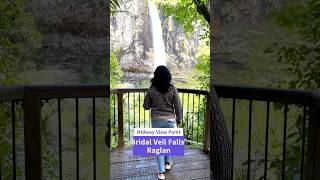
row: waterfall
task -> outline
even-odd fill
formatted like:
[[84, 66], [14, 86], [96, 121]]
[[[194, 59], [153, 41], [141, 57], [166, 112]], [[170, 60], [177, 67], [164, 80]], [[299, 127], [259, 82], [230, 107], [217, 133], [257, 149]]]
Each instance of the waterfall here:
[[163, 39], [161, 23], [159, 13], [157, 7], [153, 2], [149, 1], [148, 0], [149, 15], [151, 19], [152, 29], [153, 48], [154, 52], [154, 70], [157, 66], [162, 65], [166, 65], [166, 56], [165, 47]]

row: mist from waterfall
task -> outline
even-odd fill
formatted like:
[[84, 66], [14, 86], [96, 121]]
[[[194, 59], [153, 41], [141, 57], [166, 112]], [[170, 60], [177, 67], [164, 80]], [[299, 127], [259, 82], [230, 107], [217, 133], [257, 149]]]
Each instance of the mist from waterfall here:
[[165, 46], [164, 44], [162, 30], [160, 18], [157, 6], [152, 2], [148, 0], [149, 15], [151, 19], [152, 33], [153, 44], [154, 56], [154, 69], [160, 65], [166, 65], [166, 57]]

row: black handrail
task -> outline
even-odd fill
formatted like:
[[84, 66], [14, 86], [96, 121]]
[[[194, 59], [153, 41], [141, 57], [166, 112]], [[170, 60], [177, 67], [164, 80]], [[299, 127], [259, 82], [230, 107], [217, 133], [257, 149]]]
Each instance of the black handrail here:
[[[214, 86], [219, 97], [222, 98], [246, 99], [248, 99], [260, 101], [285, 103], [307, 105], [311, 105], [309, 104], [320, 106], [320, 91], [309, 91], [298, 89], [289, 89], [275, 88], [261, 87], [239, 86], [241, 85], [236, 86], [216, 84]], [[118, 88], [110, 90], [110, 94], [114, 94], [117, 92], [146, 92], [148, 88]], [[210, 92], [203, 90], [199, 90], [182, 88], [178, 88], [178, 91], [189, 93], [193, 93], [206, 95]]]
[[313, 105], [320, 106], [320, 91], [309, 91], [297, 89], [286, 89], [276, 88], [254, 87], [242, 86], [220, 85], [214, 85], [215, 88], [219, 97], [222, 98], [248, 99], [259, 101], [286, 103], [294, 104], [309, 105]]
[[[58, 99], [59, 105], [62, 98], [85, 98], [110, 97], [110, 94], [133, 93], [137, 92], [139, 93], [146, 92], [147, 88], [139, 89], [118, 89], [110, 90], [108, 85], [75, 85], [39, 86], [35, 85], [33, 86], [20, 86], [16, 87], [0, 88], [0, 102], [10, 102], [12, 106], [10, 110], [14, 111], [19, 101], [23, 103], [24, 110], [25, 146], [26, 159], [24, 163], [31, 165], [26, 168], [26, 179], [37, 179], [41, 178], [41, 168], [42, 164], [40, 155], [41, 151], [41, 100], [46, 99]], [[305, 151], [304, 145], [306, 137], [308, 139], [307, 155], [307, 159], [306, 163], [302, 160], [300, 174], [305, 176], [309, 179], [317, 179], [320, 175], [320, 152], [320, 95], [319, 91], [309, 91], [289, 89], [251, 87], [223, 85], [215, 85], [215, 88], [220, 98], [229, 98], [233, 100], [232, 113], [232, 137], [234, 137], [235, 119], [234, 114], [236, 110], [235, 106], [236, 100], [241, 99], [252, 101], [262, 101], [267, 103], [266, 132], [266, 141], [268, 141], [269, 113], [269, 103], [272, 102], [282, 103], [286, 105], [284, 109], [284, 126], [287, 126], [287, 105], [290, 104], [302, 105], [304, 110], [303, 117], [303, 126], [302, 153]], [[189, 89], [178, 89], [180, 92], [201, 94], [202, 95], [208, 95], [209, 91]], [[282, 151], [283, 152], [282, 175], [285, 176], [286, 143], [284, 143]], [[15, 113], [11, 112], [12, 131], [15, 132]], [[59, 128], [61, 128], [61, 105], [58, 109]], [[59, 144], [59, 158], [61, 162], [61, 144]], [[266, 151], [265, 158], [268, 159], [267, 153], [268, 145], [266, 142]], [[264, 167], [265, 178], [267, 178], [267, 168]], [[285, 141], [287, 136], [285, 131], [282, 139]], [[13, 139], [13, 150], [15, 149], [15, 142]], [[13, 151], [13, 160], [15, 161], [16, 157]], [[249, 113], [250, 119], [252, 114], [252, 108]], [[15, 169], [15, 162], [13, 162], [13, 172]], [[248, 155], [249, 161], [251, 155], [249, 150]], [[303, 153], [300, 158], [304, 159]], [[308, 118], [308, 125], [305, 123]], [[15, 138], [14, 133], [11, 138]], [[93, 99], [93, 108], [95, 103]], [[95, 135], [92, 140], [95, 141]], [[59, 169], [62, 169], [59, 163]], [[249, 135], [251, 130], [249, 127]], [[309, 128], [307, 132], [305, 128]], [[250, 170], [250, 162], [248, 166]], [[61, 141], [61, 136], [58, 140]], [[265, 166], [268, 164], [265, 161]], [[95, 143], [93, 147], [95, 150]]]

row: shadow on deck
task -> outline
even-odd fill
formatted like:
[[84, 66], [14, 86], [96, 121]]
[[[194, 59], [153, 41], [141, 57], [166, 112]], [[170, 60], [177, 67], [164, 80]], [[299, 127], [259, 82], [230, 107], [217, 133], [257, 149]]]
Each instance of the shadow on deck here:
[[[110, 160], [110, 179], [114, 180], [119, 179], [137, 179], [141, 180], [148, 179], [157, 179], [158, 165], [155, 157], [153, 156], [143, 157], [145, 156], [132, 156], [132, 147], [126, 147], [119, 150], [115, 150], [111, 151], [110, 157], [112, 157]], [[177, 156], [173, 157], [173, 165], [171, 170], [166, 175], [166, 180], [197, 179], [210, 179], [210, 163], [209, 156], [204, 153], [200, 150], [185, 146], [185, 157]]]

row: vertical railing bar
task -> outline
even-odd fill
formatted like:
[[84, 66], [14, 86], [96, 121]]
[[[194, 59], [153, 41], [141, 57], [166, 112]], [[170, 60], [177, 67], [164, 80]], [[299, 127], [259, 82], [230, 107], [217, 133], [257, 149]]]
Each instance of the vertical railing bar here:
[[284, 180], [285, 178], [285, 166], [286, 150], [286, 142], [287, 126], [287, 117], [288, 109], [288, 105], [286, 102], [284, 110], [284, 127], [283, 142], [283, 150], [282, 154], [283, 152], [282, 165], [282, 179]]
[[134, 106], [133, 111], [134, 125], [134, 129], [136, 124], [135, 121], [135, 93], [133, 93], [133, 104]]
[[304, 159], [305, 155], [304, 157], [305, 153], [305, 136], [306, 120], [307, 110], [306, 105], [304, 105], [303, 114], [303, 120], [302, 135], [302, 143], [301, 158], [301, 162], [300, 175], [300, 179], [303, 180], [304, 178], [304, 161], [305, 157]]
[[93, 179], [95, 180], [96, 178], [96, 102], [94, 96], [92, 99], [92, 110], [93, 126], [93, 171], [94, 175]]
[[[113, 98], [113, 131], [115, 131], [116, 123], [116, 95], [114, 95]], [[114, 132], [111, 134], [116, 134]]]
[[149, 110], [149, 126], [151, 129], [151, 110]]
[[[203, 116], [204, 120], [204, 124], [205, 126], [207, 119], [206, 121], [207, 117], [207, 113], [206, 115], [207, 111], [208, 105], [208, 96], [207, 95], [203, 96], [205, 97], [204, 102], [204, 108], [205, 106], [203, 115], [204, 117]], [[205, 131], [206, 127], [204, 127], [203, 130], [203, 139], [207, 138], [204, 136], [206, 136]]]
[[15, 140], [16, 136], [15, 134], [16, 132], [15, 123], [16, 119], [15, 114], [15, 103], [13, 100], [11, 103], [11, 114], [12, 130], [12, 155], [13, 159], [12, 160], [13, 162], [12, 167], [13, 179], [16, 179], [16, 138]]
[[[145, 115], [146, 110], [144, 109], [143, 113], [144, 111], [144, 129], [146, 124], [146, 122], [145, 124], [146, 118], [146, 113]], [[145, 99], [146, 92], [144, 92], [144, 97]]]
[[181, 118], [182, 116], [181, 123], [182, 127], [183, 125], [184, 122], [183, 121], [184, 117], [183, 119], [184, 115], [184, 93], [182, 93], [182, 114]]
[[138, 110], [139, 110], [138, 115], [139, 116], [138, 120], [139, 124], [139, 129], [140, 127], [140, 109], [141, 111], [140, 107], [141, 103], [140, 105], [140, 92], [138, 92], [138, 102], [139, 100], [138, 107], [139, 105]]
[[234, 138], [235, 136], [235, 120], [236, 104], [236, 100], [237, 99], [233, 98], [232, 103], [232, 162], [231, 175], [231, 179], [233, 179], [234, 173], [234, 154], [235, 142], [234, 144], [235, 140]]
[[[117, 135], [117, 129], [116, 131], [117, 123], [117, 115], [116, 117], [117, 110], [116, 106], [117, 102], [117, 94], [114, 94], [113, 97], [113, 115], [114, 113], [113, 120], [113, 126], [112, 130], [113, 130], [112, 134], [115, 138]], [[113, 144], [117, 144], [114, 142], [116, 141], [112, 142]]]
[[265, 142], [265, 155], [264, 170], [264, 180], [267, 180], [267, 172], [268, 166], [267, 168], [268, 164], [268, 143], [269, 139], [268, 141], [269, 137], [269, 121], [270, 117], [269, 119], [270, 109], [270, 103], [268, 100], [267, 105], [266, 120], [266, 127]]
[[187, 135], [187, 138], [189, 138], [189, 122], [188, 124], [189, 118], [189, 93], [186, 95], [188, 95], [187, 98], [187, 123], [186, 121], [187, 125], [186, 127], [187, 133], [186, 131]]
[[249, 107], [249, 130], [248, 135], [249, 133], [248, 137], [249, 135], [248, 142], [248, 162], [247, 175], [247, 179], [250, 180], [251, 166], [251, 137], [252, 121], [252, 101], [250, 98]]
[[131, 137], [130, 134], [131, 136], [130, 123], [130, 102], [129, 98], [130, 100], [130, 95], [129, 94], [131, 93], [128, 92], [128, 101], [127, 99], [128, 103], [127, 105], [128, 107], [128, 125], [129, 135], [129, 139]]
[[[113, 147], [112, 146], [112, 141], [111, 143], [112, 139], [112, 133], [111, 135], [112, 128], [112, 124], [111, 126], [112, 121], [110, 118], [110, 120], [107, 118], [106, 117], [107, 123], [106, 121], [106, 126], [108, 131], [106, 133], [104, 138], [107, 148]], [[110, 102], [110, 98], [109, 101], [109, 108], [111, 107]], [[109, 156], [107, 160], [110, 160]], [[110, 114], [111, 116], [111, 111], [109, 112]]]
[[200, 94], [198, 94], [198, 107], [197, 120], [198, 118], [197, 123], [197, 141], [199, 144], [199, 125], [200, 111]]
[[193, 128], [194, 124], [194, 110], [195, 112], [194, 105], [195, 105], [194, 98], [195, 94], [193, 92], [192, 96], [193, 94], [192, 99], [193, 99], [192, 102], [193, 106], [192, 104], [192, 120], [191, 118], [192, 122], [191, 133], [192, 137], [191, 140], [194, 140]]
[[149, 128], [153, 127], [152, 126], [151, 121], [151, 110], [148, 110], [149, 114]]
[[76, 98], [76, 179], [79, 180], [79, 100], [80, 99]]
[[58, 133], [59, 138], [58, 136], [59, 140], [59, 179], [62, 180], [62, 143], [61, 132], [62, 134], [61, 125], [61, 100], [62, 99], [58, 98], [58, 131], [59, 135]]

